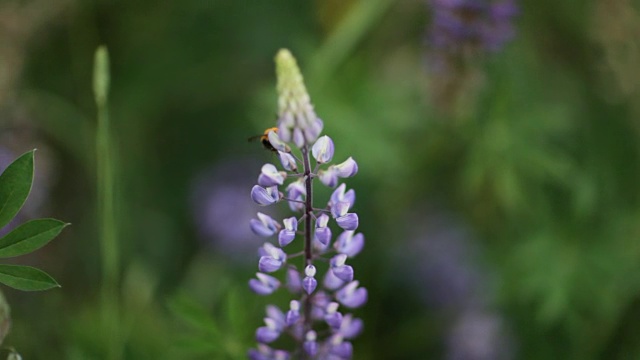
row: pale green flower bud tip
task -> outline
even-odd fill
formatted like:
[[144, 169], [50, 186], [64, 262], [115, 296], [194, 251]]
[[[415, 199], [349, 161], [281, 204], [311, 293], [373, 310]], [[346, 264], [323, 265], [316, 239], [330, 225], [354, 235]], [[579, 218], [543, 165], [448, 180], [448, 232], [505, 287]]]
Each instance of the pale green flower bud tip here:
[[110, 84], [109, 61], [108, 49], [103, 44], [96, 49], [94, 60], [93, 85], [94, 94], [96, 103], [100, 106], [104, 106], [106, 104]]
[[277, 89], [280, 96], [289, 100], [300, 101], [304, 101], [308, 96], [307, 91], [304, 84], [302, 75], [295, 58], [288, 49], [280, 49], [275, 58], [277, 79]]
[[289, 78], [300, 76], [300, 71], [297, 64], [296, 60], [288, 49], [280, 49], [275, 57], [276, 67], [277, 76], [279, 81]]

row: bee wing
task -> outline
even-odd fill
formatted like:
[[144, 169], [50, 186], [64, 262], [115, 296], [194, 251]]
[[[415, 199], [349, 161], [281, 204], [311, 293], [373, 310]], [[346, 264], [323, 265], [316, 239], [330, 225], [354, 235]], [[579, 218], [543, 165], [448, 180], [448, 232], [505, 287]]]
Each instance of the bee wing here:
[[254, 135], [256, 136], [252, 136], [248, 138], [248, 140], [249, 142], [261, 140], [261, 139], [263, 135]]

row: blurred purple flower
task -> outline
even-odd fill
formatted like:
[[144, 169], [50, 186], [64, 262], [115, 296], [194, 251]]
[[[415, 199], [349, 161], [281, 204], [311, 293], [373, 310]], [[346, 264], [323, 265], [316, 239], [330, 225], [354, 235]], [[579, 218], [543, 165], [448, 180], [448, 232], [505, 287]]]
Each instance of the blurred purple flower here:
[[251, 202], [247, 202], [247, 189], [251, 187], [255, 180], [256, 173], [252, 171], [259, 163], [248, 160], [235, 160], [223, 162], [216, 165], [198, 175], [193, 183], [191, 191], [191, 203], [194, 221], [199, 239], [209, 248], [235, 260], [248, 261], [254, 258], [256, 248], [261, 242], [260, 238], [249, 228], [237, 225], [254, 222], [258, 208], [261, 212], [270, 213], [263, 208]]
[[514, 36], [512, 21], [518, 10], [514, 0], [430, 0], [428, 4], [432, 10], [432, 21], [428, 37], [428, 43], [433, 51], [442, 51], [448, 54], [456, 54], [463, 55], [470, 52], [491, 51], [497, 51], [509, 40]]
[[507, 42], [513, 38], [515, 33], [513, 21], [518, 11], [516, 0], [430, 0], [426, 2], [430, 10], [432, 19], [427, 32], [426, 42], [428, 47], [427, 55], [428, 69], [431, 75], [430, 84], [435, 107], [446, 113], [464, 112], [469, 106], [459, 102], [475, 91], [482, 82], [482, 73], [477, 65], [485, 54], [501, 50]]
[[447, 341], [447, 360], [504, 360], [513, 358], [513, 355], [510, 343], [506, 333], [504, 324], [500, 315], [483, 310], [472, 309], [461, 314], [458, 318], [450, 332]]
[[474, 259], [477, 254], [477, 250], [471, 241], [471, 236], [464, 226], [451, 216], [441, 212], [431, 211], [421, 217], [420, 221], [414, 224], [422, 224], [413, 227], [408, 247], [412, 250], [403, 255], [400, 261], [407, 265], [405, 270], [408, 274], [409, 281], [413, 283], [426, 304], [439, 308], [453, 310], [459, 309], [471, 306], [481, 306], [485, 304], [488, 291], [485, 287], [487, 283], [486, 275], [474, 264]]
[[441, 210], [431, 210], [421, 213], [420, 221], [410, 220], [412, 226], [410, 240], [397, 254], [397, 260], [401, 265], [403, 276], [408, 286], [415, 288], [427, 306], [431, 307], [438, 313], [444, 313], [453, 320], [446, 336], [446, 359], [459, 360], [512, 359], [513, 355], [511, 350], [512, 342], [504, 330], [504, 324], [500, 314], [491, 310], [492, 290], [492, 279], [487, 270], [478, 264], [478, 249], [474, 244], [474, 238], [464, 224], [454, 216]]

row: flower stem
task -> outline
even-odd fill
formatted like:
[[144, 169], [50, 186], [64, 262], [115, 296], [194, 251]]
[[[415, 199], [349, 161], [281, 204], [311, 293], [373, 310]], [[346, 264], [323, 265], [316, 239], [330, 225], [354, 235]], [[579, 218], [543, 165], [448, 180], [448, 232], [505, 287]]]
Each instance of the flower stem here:
[[[304, 246], [305, 262], [305, 266], [313, 264], [312, 243], [312, 239], [311, 235], [313, 212], [314, 211], [312, 201], [312, 184], [311, 169], [309, 153], [309, 149], [307, 145], [302, 148], [302, 152], [304, 171], [306, 192], [305, 203], [305, 241]], [[310, 294], [305, 297], [304, 304], [304, 327], [303, 338], [306, 333], [311, 330], [312, 324], [311, 315], [312, 299], [312, 295]], [[305, 350], [301, 348], [303, 354], [305, 354]], [[302, 348], [304, 341], [300, 344]]]

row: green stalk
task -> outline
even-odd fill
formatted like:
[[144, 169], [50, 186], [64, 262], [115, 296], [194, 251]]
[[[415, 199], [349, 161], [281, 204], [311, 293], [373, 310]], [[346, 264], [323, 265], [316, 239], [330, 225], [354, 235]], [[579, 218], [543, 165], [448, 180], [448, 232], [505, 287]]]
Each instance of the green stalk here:
[[96, 136], [97, 158], [97, 210], [102, 259], [102, 316], [104, 335], [107, 347], [107, 359], [121, 359], [122, 353], [119, 305], [119, 262], [117, 236], [116, 231], [117, 227], [114, 208], [114, 175], [109, 125], [108, 102], [109, 80], [110, 82], [108, 53], [105, 46], [99, 46], [95, 54], [93, 85], [97, 111], [97, 129]]
[[338, 66], [343, 63], [354, 50], [360, 41], [372, 30], [395, 0], [360, 0], [352, 7], [344, 18], [334, 29], [312, 60], [310, 75], [313, 77], [313, 82], [322, 84], [325, 80], [331, 78], [333, 73]]

